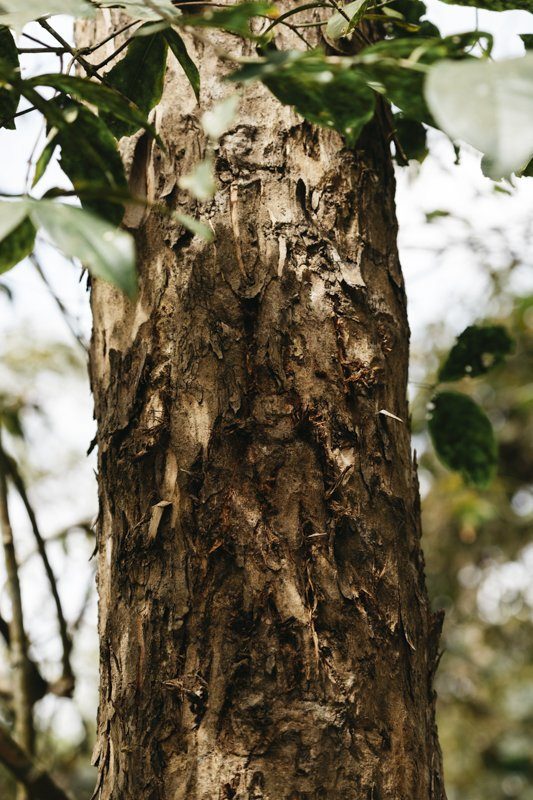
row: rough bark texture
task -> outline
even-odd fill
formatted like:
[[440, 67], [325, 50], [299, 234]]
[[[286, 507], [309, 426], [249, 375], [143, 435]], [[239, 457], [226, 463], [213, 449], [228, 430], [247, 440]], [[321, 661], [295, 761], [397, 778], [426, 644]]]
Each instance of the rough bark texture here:
[[[408, 340], [405, 294], [397, 252], [393, 173], [380, 120], [369, 126], [355, 151], [346, 150], [338, 134], [309, 126], [257, 84], [245, 90], [239, 118], [216, 152], [219, 189], [213, 202], [195, 209], [176, 183], [203, 155], [206, 145], [198, 122], [200, 112], [229, 91], [211, 50], [190, 44], [204, 77], [200, 110], [179, 68], [172, 66], [155, 122], [169, 150], [166, 155], [139, 136], [128, 145], [133, 183], [178, 210], [199, 213], [215, 229], [216, 242], [209, 246], [155, 212], [139, 224], [141, 295], [133, 305], [101, 281], [93, 286], [94, 331], [91, 364], [98, 430], [101, 513], [98, 536], [101, 658], [98, 760], [100, 800], [440, 800], [444, 798], [432, 686], [438, 635], [424, 586], [417, 481], [411, 454], [406, 395]], [[236, 52], [238, 40], [219, 36], [218, 41]]]

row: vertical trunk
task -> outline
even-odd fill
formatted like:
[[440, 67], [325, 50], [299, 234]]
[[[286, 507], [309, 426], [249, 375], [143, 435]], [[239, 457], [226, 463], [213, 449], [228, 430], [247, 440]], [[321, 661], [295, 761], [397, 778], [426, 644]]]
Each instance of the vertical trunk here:
[[[397, 254], [393, 175], [380, 119], [370, 126], [355, 151], [345, 149], [338, 134], [310, 127], [256, 84], [244, 92], [240, 118], [217, 149], [218, 193], [200, 212], [217, 233], [209, 246], [154, 212], [139, 229], [141, 293], [133, 306], [101, 281], [93, 287], [94, 332], [91, 365], [98, 428], [100, 498], [99, 557], [101, 668], [98, 757], [101, 800], [423, 800], [444, 798], [435, 726], [432, 682], [438, 634], [429, 609], [423, 576], [417, 483], [411, 456], [406, 399], [408, 340], [404, 287]], [[132, 156], [132, 174], [172, 207], [197, 214], [175, 185], [206, 149], [192, 93], [177, 68], [170, 73], [156, 123], [169, 151], [166, 155], [138, 140]], [[207, 48], [197, 47], [203, 79], [203, 109], [221, 94], [220, 67]], [[235, 53], [235, 39], [224, 40]]]

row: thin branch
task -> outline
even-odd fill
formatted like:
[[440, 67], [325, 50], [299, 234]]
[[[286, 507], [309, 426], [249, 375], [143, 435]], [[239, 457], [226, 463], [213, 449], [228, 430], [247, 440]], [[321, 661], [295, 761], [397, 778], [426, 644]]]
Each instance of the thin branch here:
[[44, 46], [43, 47], [29, 48], [17, 48], [19, 54], [24, 54], [47, 53], [57, 55], [63, 54], [66, 51], [64, 47]]
[[69, 795], [60, 788], [46, 771], [39, 766], [28, 756], [11, 736], [4, 726], [0, 726], [0, 760], [20, 783], [25, 786], [29, 800], [70, 800]]
[[[48, 683], [42, 676], [36, 663], [32, 660], [28, 658], [29, 664], [29, 695], [32, 705], [46, 695], [50, 690]], [[7, 647], [10, 648], [10, 627], [8, 622], [0, 615], [0, 635], [3, 639]], [[12, 691], [6, 694], [11, 702], [13, 701]]]
[[96, 65], [95, 66], [96, 69], [100, 69], [107, 65], [110, 62], [125, 49], [127, 48], [130, 43], [135, 37], [133, 36], [124, 41], [114, 52]]
[[67, 52], [71, 53], [72, 57], [83, 67], [86, 73], [104, 83], [105, 81], [94, 66], [82, 56], [90, 52], [86, 49], [80, 51], [74, 48], [58, 33], [52, 28], [46, 20], [40, 19], [39, 23], [46, 31], [52, 35]]
[[[9, 630], [11, 660], [14, 674], [13, 683], [13, 696], [15, 716], [15, 736], [20, 745], [29, 754], [33, 753], [34, 741], [34, 731], [29, 686], [29, 669], [28, 647], [24, 624], [20, 583], [13, 536], [13, 532], [9, 515], [6, 460], [0, 456], [0, 524], [4, 550], [8, 588], [12, 610], [12, 618]], [[3, 453], [0, 439], [0, 454]]]
[[70, 661], [70, 655], [72, 648], [72, 644], [57, 587], [57, 582], [48, 558], [45, 541], [40, 531], [34, 510], [30, 502], [23, 479], [14, 460], [7, 456], [0, 443], [0, 460], [2, 468], [12, 481], [22, 501], [28, 516], [36, 542], [38, 552], [40, 556], [49, 582], [52, 595], [55, 603], [60, 637], [62, 644], [62, 674], [61, 683], [63, 687], [62, 696], [70, 696], [74, 687], [75, 681]]

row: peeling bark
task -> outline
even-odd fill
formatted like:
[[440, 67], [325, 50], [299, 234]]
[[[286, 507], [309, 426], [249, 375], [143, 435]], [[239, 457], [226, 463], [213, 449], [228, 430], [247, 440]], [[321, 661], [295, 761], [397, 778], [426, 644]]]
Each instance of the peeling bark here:
[[[209, 246], [158, 213], [130, 220], [137, 228], [142, 292], [133, 306], [105, 283], [94, 282], [91, 372], [98, 424], [100, 515], [98, 534], [101, 662], [98, 761], [100, 800], [440, 800], [445, 797], [434, 719], [433, 678], [439, 627], [430, 610], [424, 582], [417, 478], [411, 454], [406, 391], [408, 344], [405, 293], [397, 252], [393, 173], [380, 116], [367, 128], [355, 151], [347, 150], [336, 133], [311, 127], [257, 84], [246, 90], [236, 125], [222, 138], [216, 160], [219, 188], [214, 201], [195, 209], [176, 183], [202, 157], [206, 146], [198, 115], [229, 90], [212, 53], [196, 45], [203, 81], [201, 109], [178, 68], [172, 65], [155, 121], [169, 153], [136, 138], [128, 146], [132, 175], [173, 209], [198, 214], [212, 225], [217, 239]], [[235, 53], [236, 39], [219, 37]], [[86, 24], [82, 36], [96, 35]]]

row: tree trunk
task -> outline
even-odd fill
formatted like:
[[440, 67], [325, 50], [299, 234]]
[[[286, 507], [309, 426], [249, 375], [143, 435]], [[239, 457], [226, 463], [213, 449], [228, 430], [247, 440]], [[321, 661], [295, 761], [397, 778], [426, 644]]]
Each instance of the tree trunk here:
[[[200, 113], [230, 91], [211, 49], [187, 42], [204, 78], [200, 109], [179, 67], [172, 64], [155, 122], [169, 151], [165, 154], [141, 136], [128, 145], [132, 182], [175, 209], [202, 216], [215, 230], [215, 244], [206, 244], [158, 213], [151, 213], [138, 229], [141, 292], [134, 305], [100, 280], [93, 284], [94, 331], [90, 366], [98, 424], [100, 512], [98, 533], [101, 661], [98, 760], [100, 800], [440, 800], [445, 797], [434, 719], [433, 681], [439, 626], [430, 611], [424, 582], [417, 480], [411, 454], [406, 390], [408, 345], [405, 292], [397, 253], [393, 171], [379, 114], [352, 152], [335, 132], [313, 128], [256, 83], [245, 90], [238, 119], [215, 153], [219, 188], [213, 201], [196, 208], [176, 183], [203, 155], [207, 145], [199, 124]], [[236, 38], [212, 35], [234, 53], [241, 47]], [[105, 17], [88, 35], [110, 30]]]

